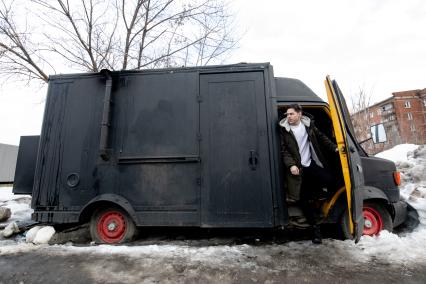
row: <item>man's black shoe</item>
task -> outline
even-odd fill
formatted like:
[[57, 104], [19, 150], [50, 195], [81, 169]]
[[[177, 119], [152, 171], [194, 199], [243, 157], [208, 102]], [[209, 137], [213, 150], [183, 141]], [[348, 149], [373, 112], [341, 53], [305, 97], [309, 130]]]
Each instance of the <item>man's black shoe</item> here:
[[321, 244], [322, 242], [322, 238], [321, 234], [320, 227], [319, 225], [314, 225], [313, 228], [313, 235], [312, 242], [315, 244]]

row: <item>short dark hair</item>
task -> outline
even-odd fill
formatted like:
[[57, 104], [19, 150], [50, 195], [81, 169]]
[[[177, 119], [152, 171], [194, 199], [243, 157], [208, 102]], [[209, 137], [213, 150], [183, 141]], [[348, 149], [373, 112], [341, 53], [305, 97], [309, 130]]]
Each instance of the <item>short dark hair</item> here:
[[298, 104], [290, 104], [287, 108], [287, 109], [291, 109], [289, 108], [293, 109], [298, 113], [302, 112], [302, 107]]

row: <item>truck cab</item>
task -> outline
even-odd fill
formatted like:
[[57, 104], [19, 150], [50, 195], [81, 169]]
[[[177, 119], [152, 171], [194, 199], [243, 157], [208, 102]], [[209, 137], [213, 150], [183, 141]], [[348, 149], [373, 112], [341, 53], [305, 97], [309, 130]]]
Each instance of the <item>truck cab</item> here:
[[[391, 231], [403, 223], [407, 217], [407, 210], [414, 210], [408, 204], [400, 199], [400, 177], [395, 165], [392, 161], [370, 156], [366, 153], [356, 139], [354, 133], [353, 128], [344, 98], [336, 82], [327, 77], [325, 82], [329, 100], [333, 100], [333, 91], [340, 101], [336, 100], [336, 104], [341, 104], [340, 108], [348, 138], [352, 140], [348, 151], [359, 156], [357, 166], [361, 171], [363, 180], [360, 186], [360, 191], [363, 202], [362, 213], [364, 220], [362, 235], [378, 235], [382, 229]], [[283, 117], [281, 109], [292, 103], [298, 103], [302, 105], [305, 112], [314, 117], [316, 126], [331, 139], [336, 139], [333, 129], [332, 115], [330, 111], [330, 106], [321, 99], [299, 80], [286, 78], [276, 78], [277, 100], [279, 116]], [[346, 202], [343, 189], [344, 181], [337, 178], [336, 183], [337, 190], [329, 202], [323, 204], [323, 213], [327, 216], [326, 222], [340, 224], [343, 233], [346, 238], [352, 237], [347, 229], [346, 206], [340, 205]], [[338, 160], [331, 159], [331, 163], [336, 177], [342, 176]], [[300, 210], [292, 210], [293, 216], [297, 220], [301, 214]]]

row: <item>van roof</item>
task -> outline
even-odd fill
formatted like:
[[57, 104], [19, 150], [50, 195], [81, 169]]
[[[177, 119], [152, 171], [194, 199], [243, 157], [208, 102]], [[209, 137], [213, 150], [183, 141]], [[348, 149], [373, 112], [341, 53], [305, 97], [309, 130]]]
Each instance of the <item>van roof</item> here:
[[[271, 64], [268, 62], [263, 63], [242, 63], [223, 65], [216, 65], [200, 66], [188, 67], [160, 68], [152, 69], [130, 70], [107, 70], [114, 76], [115, 74], [124, 75], [140, 74], [163, 73], [188, 72], [215, 73], [238, 71], [246, 72], [249, 71], [256, 71], [271, 68]], [[101, 74], [103, 70], [100, 72], [73, 73], [67, 74], [58, 74], [49, 76], [49, 80], [62, 79], [72, 79], [80, 77], [91, 77], [104, 76]]]
[[297, 79], [289, 78], [277, 77], [275, 78], [276, 88], [277, 100], [285, 102], [300, 102], [305, 103], [309, 102], [318, 103], [324, 103], [324, 101], [306, 85], [301, 81]]

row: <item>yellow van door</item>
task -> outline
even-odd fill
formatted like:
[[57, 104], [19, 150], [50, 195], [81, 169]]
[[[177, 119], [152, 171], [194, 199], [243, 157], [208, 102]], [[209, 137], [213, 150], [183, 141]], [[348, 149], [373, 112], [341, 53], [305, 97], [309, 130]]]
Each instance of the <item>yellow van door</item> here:
[[333, 127], [338, 145], [341, 164], [344, 179], [347, 201], [347, 209], [349, 230], [353, 236], [355, 242], [358, 242], [363, 232], [364, 221], [362, 212], [363, 200], [361, 187], [364, 183], [364, 180], [359, 152], [359, 146], [356, 141], [350, 115], [343, 96], [335, 80], [331, 80], [329, 76], [326, 76], [325, 85], [327, 93]]

